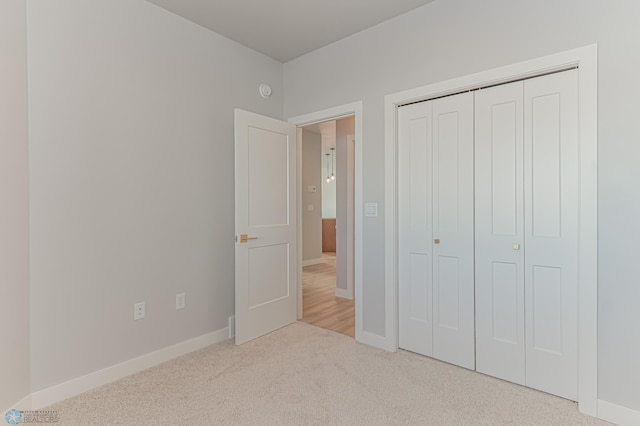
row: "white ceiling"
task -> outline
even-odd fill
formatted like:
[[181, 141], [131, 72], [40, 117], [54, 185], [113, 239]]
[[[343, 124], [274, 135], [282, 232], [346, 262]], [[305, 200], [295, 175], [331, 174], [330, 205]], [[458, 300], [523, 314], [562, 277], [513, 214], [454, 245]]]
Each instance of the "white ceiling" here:
[[419, 7], [435, 0], [147, 0], [155, 4], [244, 45], [282, 62], [288, 61], [384, 21]]

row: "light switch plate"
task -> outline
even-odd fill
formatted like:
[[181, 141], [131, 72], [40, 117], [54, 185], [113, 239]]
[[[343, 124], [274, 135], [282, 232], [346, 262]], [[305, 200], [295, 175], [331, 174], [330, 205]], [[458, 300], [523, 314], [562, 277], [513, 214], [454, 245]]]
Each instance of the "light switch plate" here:
[[377, 217], [378, 215], [378, 203], [365, 203], [365, 216], [368, 217]]

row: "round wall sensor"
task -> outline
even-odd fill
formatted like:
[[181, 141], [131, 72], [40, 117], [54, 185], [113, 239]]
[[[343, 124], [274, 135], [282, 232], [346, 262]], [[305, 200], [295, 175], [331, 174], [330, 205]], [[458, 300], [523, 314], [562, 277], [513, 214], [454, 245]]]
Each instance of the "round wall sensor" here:
[[266, 84], [261, 84], [259, 87], [259, 91], [260, 95], [264, 98], [268, 98], [271, 96], [272, 92], [272, 90], [270, 86]]

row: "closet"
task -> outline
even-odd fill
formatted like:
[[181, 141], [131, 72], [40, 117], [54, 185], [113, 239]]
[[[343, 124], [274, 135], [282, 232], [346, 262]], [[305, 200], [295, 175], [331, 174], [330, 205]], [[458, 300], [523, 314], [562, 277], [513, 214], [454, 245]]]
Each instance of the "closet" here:
[[578, 148], [577, 69], [403, 106], [398, 109], [398, 212], [399, 346], [405, 349], [577, 401], [577, 313], [578, 171]]

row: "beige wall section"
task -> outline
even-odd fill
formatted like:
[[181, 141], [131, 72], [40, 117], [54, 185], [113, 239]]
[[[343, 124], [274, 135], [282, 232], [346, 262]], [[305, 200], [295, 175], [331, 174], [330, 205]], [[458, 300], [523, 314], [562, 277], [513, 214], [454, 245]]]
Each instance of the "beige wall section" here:
[[[322, 191], [321, 168], [322, 147], [320, 135], [303, 129], [302, 150], [302, 219], [303, 241], [303, 261], [318, 259], [322, 257]], [[316, 189], [316, 192], [309, 192], [308, 187], [313, 185]], [[312, 212], [307, 208], [310, 205], [314, 206]]]
[[[347, 171], [349, 166], [348, 161], [348, 153], [347, 136], [355, 134], [355, 117], [349, 117], [336, 121], [336, 161], [337, 165], [336, 180], [336, 215], [337, 221], [336, 246], [336, 288], [347, 290], [347, 245], [349, 234], [347, 231], [347, 208], [348, 198]], [[351, 163], [351, 167], [355, 166]]]
[[[638, 103], [640, 96], [640, 57], [638, 53], [640, 1], [622, 0], [612, 3], [599, 0], [541, 0], [534, 2], [503, 0], [440, 0], [361, 32], [285, 64], [285, 116], [291, 117], [359, 100], [363, 100], [363, 201], [384, 204], [384, 95], [591, 44], [598, 43], [598, 215], [599, 256], [598, 323], [598, 392], [601, 399], [640, 411], [640, 393], [636, 390], [640, 379], [640, 341], [637, 337], [640, 318], [637, 260], [640, 237], [640, 193], [636, 185], [640, 180], [640, 129], [637, 125]], [[385, 250], [392, 242], [385, 242], [384, 229], [385, 212], [381, 208], [379, 217], [363, 219], [363, 328], [368, 332], [384, 336], [384, 270]], [[325, 64], [343, 64], [331, 68]]]
[[8, 408], [30, 394], [29, 309], [29, 154], [27, 112], [27, 61], [25, 2], [21, 0], [0, 0], [0, 300], [2, 304], [0, 311], [0, 334], [2, 341], [0, 345], [0, 411]]
[[[28, 2], [29, 78], [29, 103], [31, 142], [31, 314], [32, 392], [194, 337], [225, 328], [234, 308], [234, 182], [233, 111], [235, 107], [282, 119], [283, 97], [281, 64], [143, 0], [33, 0]], [[133, 322], [133, 303], [146, 300], [146, 319]], [[258, 92], [259, 83], [269, 83], [274, 90], [271, 99], [263, 99]], [[186, 309], [175, 311], [175, 294], [186, 291]]]

